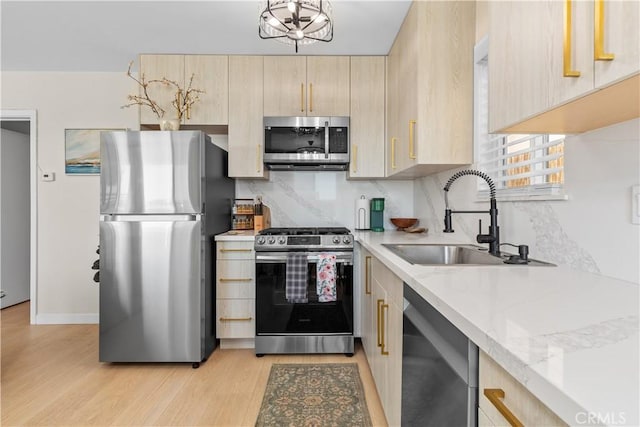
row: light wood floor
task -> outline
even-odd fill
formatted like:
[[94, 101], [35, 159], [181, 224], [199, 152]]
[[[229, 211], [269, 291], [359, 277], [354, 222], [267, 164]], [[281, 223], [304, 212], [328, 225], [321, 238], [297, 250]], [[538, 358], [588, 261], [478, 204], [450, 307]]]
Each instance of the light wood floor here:
[[98, 325], [29, 325], [29, 302], [1, 310], [1, 389], [1, 426], [40, 425], [45, 426], [253, 426], [258, 414], [271, 365], [275, 363], [357, 363], [365, 390], [367, 404], [374, 426], [382, 426], [386, 423], [365, 356], [359, 344], [353, 359], [341, 355], [267, 355], [261, 358], [256, 358], [252, 350], [215, 350], [208, 361], [202, 364], [199, 369], [192, 369], [190, 364], [105, 364], [98, 362]]

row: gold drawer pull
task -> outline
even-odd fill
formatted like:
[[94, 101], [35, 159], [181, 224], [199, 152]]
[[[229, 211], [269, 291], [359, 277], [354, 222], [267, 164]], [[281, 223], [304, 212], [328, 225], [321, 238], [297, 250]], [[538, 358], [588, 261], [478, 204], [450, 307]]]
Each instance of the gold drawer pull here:
[[356, 144], [352, 144], [352, 155], [353, 153], [352, 160], [352, 164], [353, 166], [352, 173], [357, 173], [357, 146]]
[[384, 302], [384, 300], [382, 299], [378, 299], [377, 302], [377, 345], [378, 347], [382, 347], [381, 334], [381, 324], [380, 320], [381, 310], [381, 306]]
[[220, 278], [219, 281], [222, 282], [250, 282], [254, 279], [248, 278]]
[[392, 138], [391, 139], [391, 168], [394, 169], [396, 168], [395, 158], [395, 154], [396, 138], [394, 137]]
[[384, 348], [386, 348], [385, 337], [385, 321], [384, 310], [389, 308], [389, 304], [382, 304], [381, 307], [381, 355], [389, 355], [389, 352]]
[[220, 252], [250, 252], [253, 250], [251, 249], [220, 249]]
[[484, 389], [484, 394], [487, 398], [495, 407], [498, 411], [509, 423], [513, 427], [524, 427], [524, 425], [507, 407], [501, 399], [504, 399], [505, 395], [504, 390], [500, 389]]
[[565, 15], [564, 30], [563, 57], [563, 77], [580, 77], [580, 72], [571, 69], [572, 45], [572, 0], [565, 0], [564, 11]]
[[252, 317], [246, 317], [236, 318], [228, 317], [230, 318], [225, 317], [221, 317], [218, 319], [222, 322], [241, 321], [251, 321], [252, 319]]
[[605, 32], [604, 27], [605, 23], [604, 16], [604, 0], [595, 0], [594, 21], [595, 37], [594, 44], [594, 60], [599, 61], [609, 61], [614, 60], [615, 56], [611, 53], [604, 53], [604, 34]]
[[371, 257], [372, 256], [366, 256], [365, 259], [365, 294], [370, 295], [371, 295], [370, 282]]
[[409, 158], [413, 160], [414, 159], [416, 159], [415, 152], [415, 128], [416, 120], [409, 120]]

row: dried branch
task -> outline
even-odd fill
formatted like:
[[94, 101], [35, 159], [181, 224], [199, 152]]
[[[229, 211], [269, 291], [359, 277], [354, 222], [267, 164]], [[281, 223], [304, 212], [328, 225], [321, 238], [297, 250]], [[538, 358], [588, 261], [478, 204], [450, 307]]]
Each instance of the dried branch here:
[[160, 82], [156, 80], [145, 81], [145, 77], [144, 72], [139, 80], [131, 74], [131, 69], [134, 61], [130, 61], [127, 72], [127, 76], [134, 80], [142, 89], [142, 96], [138, 95], [128, 95], [126, 100], [131, 101], [127, 104], [120, 107], [123, 108], [127, 108], [136, 105], [148, 106], [156, 115], [159, 119], [164, 116], [165, 112], [156, 102], [151, 99], [148, 93], [149, 84]]

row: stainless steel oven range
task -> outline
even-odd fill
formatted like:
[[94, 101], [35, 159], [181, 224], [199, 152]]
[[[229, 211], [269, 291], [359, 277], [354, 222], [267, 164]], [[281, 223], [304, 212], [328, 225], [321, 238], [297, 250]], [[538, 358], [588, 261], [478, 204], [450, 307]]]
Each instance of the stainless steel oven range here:
[[353, 321], [353, 237], [347, 228], [270, 228], [260, 231], [255, 240], [256, 264], [256, 328], [255, 351], [257, 356], [274, 353], [344, 353], [351, 356], [354, 350]]

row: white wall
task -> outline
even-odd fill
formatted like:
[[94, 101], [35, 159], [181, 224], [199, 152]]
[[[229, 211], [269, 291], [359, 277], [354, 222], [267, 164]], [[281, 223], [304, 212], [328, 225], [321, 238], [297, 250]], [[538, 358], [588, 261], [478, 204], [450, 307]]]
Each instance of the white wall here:
[[236, 186], [237, 198], [254, 198], [258, 195], [263, 196], [263, 201], [271, 210], [273, 227], [309, 226], [343, 226], [353, 229], [355, 221], [355, 202], [363, 194], [367, 199], [385, 197], [384, 226], [386, 230], [396, 229], [389, 221], [389, 217], [413, 217], [413, 181], [386, 181], [382, 180], [362, 181], [346, 181], [346, 172], [272, 172], [269, 181], [253, 180], [238, 180]]
[[92, 281], [94, 273], [90, 268], [97, 256], [95, 252], [98, 242], [99, 176], [66, 176], [64, 170], [64, 129], [69, 128], [137, 128], [137, 109], [120, 109], [128, 94], [137, 90], [125, 73], [41, 73], [3, 72], [1, 76], [2, 90], [1, 109], [36, 109], [38, 114], [37, 144], [38, 166], [41, 171], [55, 172], [55, 182], [38, 182], [38, 254], [37, 323], [97, 322], [98, 304], [98, 285]]
[[[640, 226], [631, 223], [631, 187], [640, 183], [640, 120], [634, 120], [583, 134], [567, 137], [565, 145], [565, 186], [569, 200], [555, 201], [498, 202], [501, 241], [529, 245], [531, 257], [637, 283], [640, 283]], [[417, 217], [431, 229], [439, 233], [443, 228], [444, 208], [443, 187], [454, 171], [419, 179], [415, 181], [414, 201]], [[450, 206], [455, 209], [488, 209], [488, 203], [476, 203], [476, 177], [466, 176], [454, 181], [449, 192]], [[453, 227], [456, 233], [462, 233], [474, 241], [478, 230], [477, 218], [483, 218], [484, 227], [488, 226], [488, 215], [459, 215], [453, 214]]]
[[30, 289], [30, 218], [29, 214], [30, 200], [29, 158], [30, 146], [30, 139], [28, 135], [1, 128], [0, 141], [0, 183], [2, 203], [0, 209], [0, 277], [1, 287], [6, 296], [0, 300], [0, 307], [6, 307], [29, 299]]

